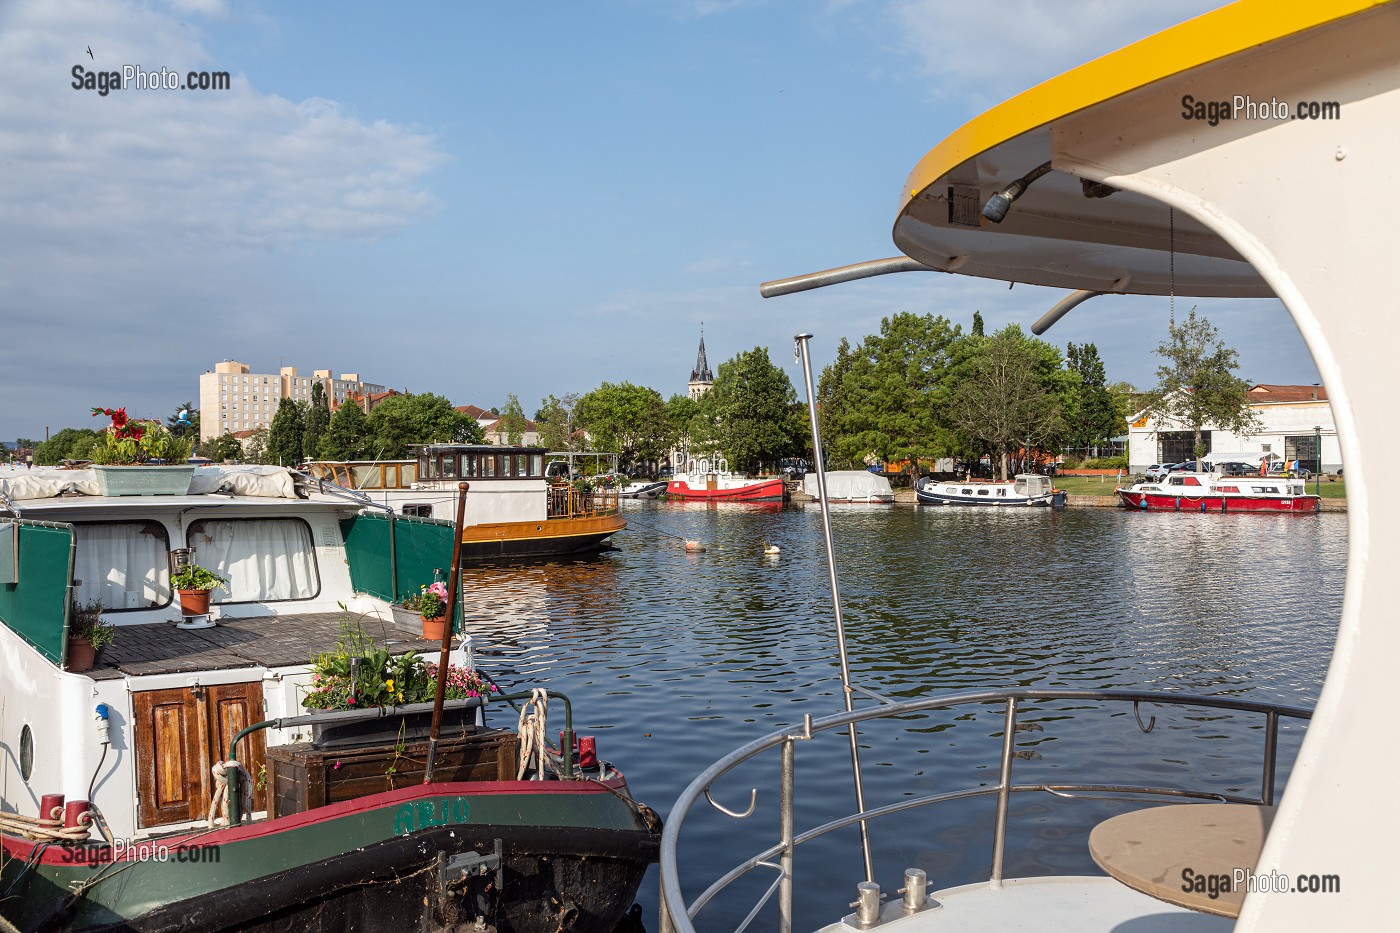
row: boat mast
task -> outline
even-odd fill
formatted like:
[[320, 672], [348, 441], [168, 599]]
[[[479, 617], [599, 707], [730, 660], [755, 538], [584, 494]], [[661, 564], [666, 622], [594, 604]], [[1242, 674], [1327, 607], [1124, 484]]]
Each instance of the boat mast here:
[[[833, 603], [842, 686], [842, 696], [846, 712], [853, 712], [852, 687], [832, 535], [824, 458], [819, 430], [808, 343], [812, 334], [795, 335], [795, 355], [801, 360], [808, 403], [816, 473], [829, 580]], [[857, 729], [852, 723], [848, 730], [856, 803], [859, 812], [864, 813], [866, 809], [860, 763]], [[873, 883], [873, 867], [868, 823], [862, 819], [859, 824], [866, 880]]]

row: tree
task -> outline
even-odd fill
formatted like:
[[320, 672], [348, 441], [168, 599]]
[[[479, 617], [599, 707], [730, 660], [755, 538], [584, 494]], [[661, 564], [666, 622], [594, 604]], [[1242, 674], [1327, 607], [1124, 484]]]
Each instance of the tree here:
[[[941, 416], [961, 330], [942, 317], [901, 313], [882, 320], [880, 334], [867, 336], [845, 361], [841, 357], [821, 376], [827, 392], [819, 395], [823, 437], [830, 436], [830, 448], [835, 458], [852, 462], [867, 462], [870, 457], [883, 461], [914, 459], [944, 456], [955, 451], [957, 440]], [[824, 409], [829, 401], [834, 409], [829, 413]]]
[[1064, 371], [1058, 350], [1043, 341], [1027, 338], [1016, 325], [1010, 325], [989, 338], [968, 338], [971, 351], [962, 367], [951, 397], [949, 411], [953, 423], [977, 449], [991, 452], [1000, 479], [1008, 478], [1010, 453], [1024, 445], [1054, 449], [1064, 429], [1063, 408], [1067, 384], [1073, 377]]
[[576, 422], [588, 433], [592, 447], [598, 450], [618, 453], [624, 467], [643, 461], [655, 461], [664, 458], [675, 440], [662, 398], [656, 390], [626, 382], [615, 384], [606, 382], [579, 398], [575, 411]]
[[786, 373], [771, 362], [766, 348], [756, 347], [719, 365], [712, 388], [698, 399], [700, 412], [712, 426], [714, 438], [735, 472], [755, 471], [761, 464], [802, 453], [808, 443], [804, 407], [798, 404], [795, 390]]
[[[824, 448], [829, 455], [837, 449], [838, 433], [849, 412], [847, 389], [845, 382], [853, 367], [855, 358], [848, 340], [843, 337], [838, 345], [836, 359], [821, 372], [816, 389], [819, 427]], [[849, 466], [850, 458], [843, 458]]]
[[498, 431], [504, 434], [507, 446], [518, 446], [522, 443], [524, 433], [528, 428], [528, 424], [517, 396], [512, 392], [508, 397], [504, 412], [501, 416], [498, 427]]
[[304, 415], [302, 405], [285, 396], [280, 402], [269, 429], [266, 456], [270, 463], [283, 466], [298, 466], [302, 459], [302, 438], [304, 431]]
[[321, 438], [329, 426], [331, 415], [323, 384], [319, 380], [312, 383], [310, 405], [306, 412], [302, 436], [302, 455], [307, 459], [317, 459]]
[[474, 418], [456, 410], [446, 398], [430, 393], [391, 396], [376, 406], [367, 419], [366, 426], [369, 436], [369, 454], [375, 459], [402, 459], [409, 456], [411, 445], [438, 443], [483, 443], [485, 438], [480, 426]]
[[46, 441], [40, 443], [28, 442], [34, 445], [34, 463], [42, 465], [55, 465], [64, 460], [77, 460], [88, 459], [92, 449], [104, 432], [90, 429], [65, 428], [56, 432]]
[[245, 456], [239, 440], [226, 431], [224, 434], [212, 440], [206, 451], [205, 455], [214, 461], [240, 460]]
[[317, 454], [320, 459], [336, 461], [350, 461], [366, 459], [371, 439], [366, 417], [359, 405], [353, 402], [346, 402], [339, 407], [331, 418], [328, 427], [319, 440]]
[[575, 412], [579, 397], [578, 393], [568, 393], [561, 399], [551, 395], [541, 401], [541, 406], [534, 416], [541, 445], [552, 451], [561, 451], [572, 450]]
[[268, 428], [262, 427], [251, 431], [249, 435], [242, 443], [245, 461], [250, 463], [261, 464], [269, 463], [268, 446], [269, 432]]
[[1238, 354], [1219, 339], [1218, 330], [1203, 317], [1198, 317], [1193, 306], [1185, 323], [1169, 320], [1169, 338], [1154, 351], [1167, 361], [1157, 369], [1158, 386], [1147, 394], [1144, 414], [1160, 425], [1165, 422], [1178, 424], [1193, 431], [1197, 468], [1207, 451], [1202, 441], [1202, 426], [1212, 424], [1238, 435], [1258, 432], [1262, 425], [1249, 407], [1249, 383], [1233, 374], [1238, 365]]
[[1106, 371], [1094, 343], [1079, 345], [1069, 343], [1066, 350], [1067, 368], [1078, 376], [1078, 382], [1071, 391], [1066, 414], [1066, 436], [1071, 446], [1085, 449], [1102, 445], [1110, 437], [1123, 431], [1123, 423], [1113, 396], [1106, 386]]
[[[187, 401], [177, 406], [175, 412], [165, 420], [169, 432], [174, 436], [180, 438], [191, 436], [198, 439], [200, 428], [200, 414], [192, 402]], [[181, 412], [185, 412], [185, 418], [181, 418]]]
[[979, 310], [974, 312], [971, 328], [971, 336], [978, 337], [985, 336], [984, 329], [984, 322]]

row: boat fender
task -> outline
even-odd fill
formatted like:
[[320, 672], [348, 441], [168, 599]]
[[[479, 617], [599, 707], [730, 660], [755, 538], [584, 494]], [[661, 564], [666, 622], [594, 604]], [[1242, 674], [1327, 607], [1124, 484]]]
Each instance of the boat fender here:
[[686, 552], [691, 553], [695, 553], [704, 552], [706, 549], [704, 545], [698, 540], [687, 540], [685, 547]]

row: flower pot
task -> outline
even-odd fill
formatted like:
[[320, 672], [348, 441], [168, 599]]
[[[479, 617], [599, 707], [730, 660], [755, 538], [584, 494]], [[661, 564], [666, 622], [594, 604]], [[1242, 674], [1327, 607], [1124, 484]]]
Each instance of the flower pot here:
[[188, 616], [203, 615], [209, 613], [210, 595], [210, 590], [182, 590], [178, 590], [179, 594], [182, 615]]
[[[316, 723], [312, 725], [312, 745], [317, 748], [339, 748], [423, 740], [429, 737], [434, 703], [426, 702], [401, 706], [393, 715], [344, 723]], [[444, 736], [465, 734], [485, 725], [481, 707], [444, 708], [441, 724], [440, 734]]]
[[100, 494], [106, 496], [158, 495], [187, 495], [194, 470], [194, 465], [156, 465], [132, 464], [128, 465], [96, 465], [92, 467]]
[[446, 625], [446, 616], [439, 616], [431, 619], [426, 618], [422, 619], [422, 634], [424, 639], [440, 642], [443, 638]]
[[69, 636], [67, 643], [67, 649], [65, 655], [65, 669], [71, 672], [84, 672], [92, 669], [95, 662], [96, 652], [89, 640], [82, 636]]
[[422, 617], [418, 612], [395, 605], [391, 605], [391, 612], [392, 622], [395, 630], [409, 634], [418, 635], [422, 629]]

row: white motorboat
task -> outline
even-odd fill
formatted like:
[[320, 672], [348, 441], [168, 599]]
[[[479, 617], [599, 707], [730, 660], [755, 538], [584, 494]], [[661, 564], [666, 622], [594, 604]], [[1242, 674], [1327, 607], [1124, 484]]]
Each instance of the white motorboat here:
[[924, 477], [916, 484], [916, 497], [919, 504], [935, 506], [944, 505], [990, 507], [1038, 507], [1065, 508], [1066, 492], [1054, 488], [1051, 478], [1036, 474], [1018, 474], [1010, 481], [947, 481]]
[[[1386, 275], [1400, 240], [1396, 129], [1400, 116], [1400, 3], [1344, 0], [1327, 4], [1241, 0], [1046, 81], [957, 129], [918, 162], [903, 188], [893, 234], [902, 256], [764, 284], [769, 296], [891, 272], [935, 271], [1076, 290], [1031, 328], [1037, 335], [1085, 299], [1114, 294], [1158, 295], [1164, 306], [1180, 297], [1278, 297], [1299, 327], [1325, 380], [1347, 469], [1349, 567], [1336, 645], [1316, 710], [1289, 709], [1239, 695], [1200, 697], [1150, 690], [997, 690], [852, 707], [849, 667], [841, 656], [846, 711], [815, 718], [753, 741], [700, 774], [671, 809], [662, 849], [662, 933], [688, 933], [737, 879], [746, 879], [755, 895], [729, 912], [751, 927], [790, 931], [794, 904], [819, 894], [802, 883], [802, 863], [842, 857], [850, 866], [854, 914], [829, 916], [831, 933], [1015, 930], [1077, 931], [1389, 929], [1393, 924], [1400, 810], [1390, 804], [1400, 751], [1383, 739], [1393, 727], [1391, 685], [1400, 639], [1393, 608], [1400, 600], [1400, 499], [1382, 494], [1399, 452], [1391, 400], [1396, 343], [1390, 318], [1394, 289]], [[1207, 789], [1148, 750], [1135, 780], [1063, 774], [1050, 781], [1016, 780], [1029, 749], [1020, 712], [1025, 703], [1060, 703], [1042, 741], [1067, 740], [1075, 730], [1158, 726], [1141, 708], [1150, 703], [1173, 730], [1216, 730], [1225, 718], [1256, 717], [1247, 767], [1259, 781]], [[930, 788], [911, 776], [896, 800], [864, 801], [858, 748], [873, 740], [874, 720], [935, 712], [966, 713], [945, 742], [949, 752], [979, 741], [998, 749], [960, 786]], [[882, 819], [896, 815], [899, 828], [932, 823], [939, 802], [980, 797], [996, 802], [986, 846], [992, 868], [986, 881], [936, 891], [939, 847], [979, 843], [930, 828], [903, 854], [905, 872], [890, 871], [879, 844]], [[739, 767], [756, 789], [747, 810], [716, 806], [733, 818], [772, 816], [776, 832], [727, 872], [683, 861], [689, 812], [723, 774]], [[1081, 846], [1108, 875], [1007, 877], [1012, 800], [1084, 805], [1079, 824], [1015, 837], [1018, 845]], [[823, 775], [857, 787], [853, 813], [833, 818], [829, 792], [816, 807], [792, 802]], [[810, 735], [848, 732], [854, 773], [804, 756]], [[1310, 721], [1284, 788], [1275, 787], [1280, 723]], [[1086, 798], [1130, 798], [1142, 807], [1098, 825]], [[813, 851], [835, 829], [861, 830], [861, 859], [851, 847]], [[1082, 314], [1113, 313], [1113, 298], [1104, 296]], [[1047, 651], [1055, 650], [1054, 627], [1047, 625]]]

